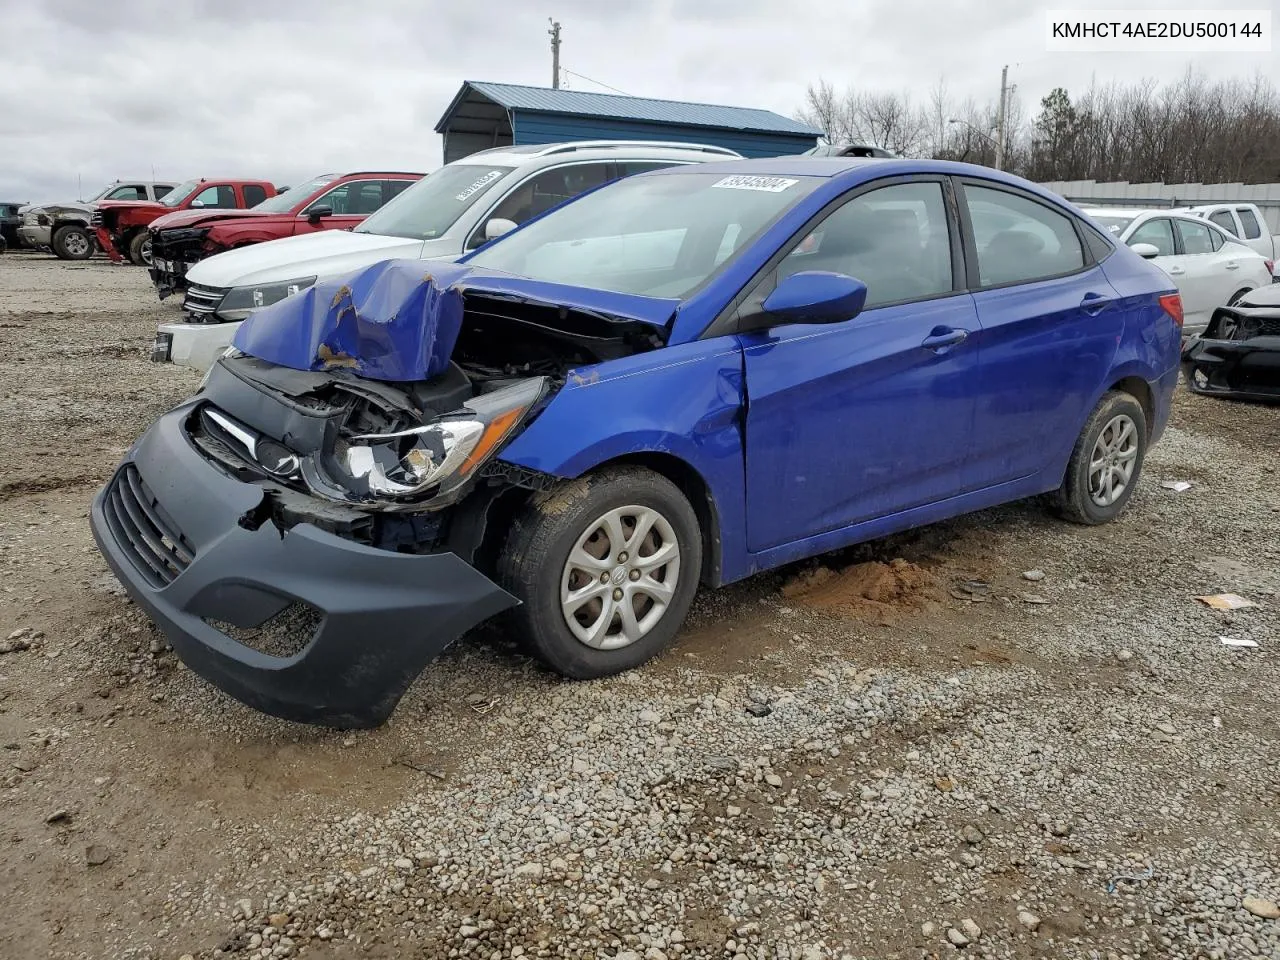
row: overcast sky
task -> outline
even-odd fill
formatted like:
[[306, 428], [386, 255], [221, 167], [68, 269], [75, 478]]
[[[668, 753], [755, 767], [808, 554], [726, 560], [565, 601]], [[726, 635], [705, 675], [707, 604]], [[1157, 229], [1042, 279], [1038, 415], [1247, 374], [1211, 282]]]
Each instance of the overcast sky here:
[[[171, 178], [241, 175], [294, 184], [316, 173], [376, 167], [428, 171], [441, 164], [441, 143], [433, 128], [464, 79], [550, 85], [549, 14], [563, 23], [562, 66], [633, 95], [768, 108], [790, 116], [802, 103], [806, 84], [821, 77], [837, 85], [912, 92], [921, 99], [941, 77], [958, 99], [994, 100], [1005, 62], [1029, 117], [1042, 95], [1058, 84], [1077, 90], [1096, 80], [1176, 79], [1189, 65], [1211, 79], [1262, 73], [1280, 86], [1280, 49], [1271, 54], [1045, 54], [1044, 11], [1070, 4], [1030, 0], [736, 0], [358, 0], [0, 0], [5, 53], [0, 68], [0, 200], [74, 200], [78, 175], [87, 197], [115, 178]], [[1171, 7], [1177, 0], [1126, 0], [1125, 7]], [[570, 74], [567, 86], [608, 92]], [[1234, 0], [1231, 6], [1267, 8], [1273, 4]]]

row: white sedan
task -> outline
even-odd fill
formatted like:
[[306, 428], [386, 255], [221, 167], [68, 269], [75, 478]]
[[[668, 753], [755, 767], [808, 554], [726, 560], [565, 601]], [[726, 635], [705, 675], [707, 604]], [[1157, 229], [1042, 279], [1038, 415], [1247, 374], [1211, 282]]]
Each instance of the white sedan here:
[[1189, 215], [1162, 210], [1091, 208], [1084, 211], [1114, 238], [1164, 269], [1180, 291], [1184, 312], [1184, 334], [1190, 336], [1204, 331], [1216, 307], [1233, 303], [1250, 290], [1272, 284], [1272, 262], [1213, 223]]

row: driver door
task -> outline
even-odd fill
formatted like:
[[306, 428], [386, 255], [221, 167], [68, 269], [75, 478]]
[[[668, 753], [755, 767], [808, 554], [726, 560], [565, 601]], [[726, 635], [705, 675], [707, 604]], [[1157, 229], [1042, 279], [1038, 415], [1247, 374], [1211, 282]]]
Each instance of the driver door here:
[[977, 396], [979, 324], [972, 296], [964, 291], [963, 268], [949, 185], [941, 178], [913, 177], [909, 180], [879, 181], [840, 202], [807, 227], [745, 303], [744, 314], [754, 311], [780, 279], [799, 271], [835, 271], [861, 279], [869, 289], [864, 311], [848, 321], [824, 324], [789, 324], [740, 334], [747, 383], [746, 462], [749, 550], [757, 552], [954, 496], [976, 485], [966, 472]]

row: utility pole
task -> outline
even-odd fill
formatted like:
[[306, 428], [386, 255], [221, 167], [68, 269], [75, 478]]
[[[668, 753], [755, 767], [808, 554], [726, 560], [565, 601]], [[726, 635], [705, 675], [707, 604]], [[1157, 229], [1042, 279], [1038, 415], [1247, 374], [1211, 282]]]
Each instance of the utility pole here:
[[560, 89], [560, 48], [561, 42], [560, 35], [561, 27], [560, 23], [548, 17], [551, 27], [548, 32], [551, 37], [551, 43], [553, 67], [553, 89]]
[[1004, 166], [1006, 137], [1005, 132], [1008, 90], [1007, 81], [1008, 65], [1002, 66], [1000, 94], [998, 106], [996, 125], [997, 126], [995, 168], [1002, 170]]

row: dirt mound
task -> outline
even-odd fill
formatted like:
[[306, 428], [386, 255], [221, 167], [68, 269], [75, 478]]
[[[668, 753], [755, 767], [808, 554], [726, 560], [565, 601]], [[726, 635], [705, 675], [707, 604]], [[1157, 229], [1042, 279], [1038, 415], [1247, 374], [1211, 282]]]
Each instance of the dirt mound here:
[[923, 568], [900, 558], [887, 563], [876, 561], [859, 563], [840, 571], [821, 566], [798, 575], [782, 587], [784, 597], [800, 603], [850, 616], [882, 618], [896, 609], [917, 608], [938, 594], [937, 578]]

